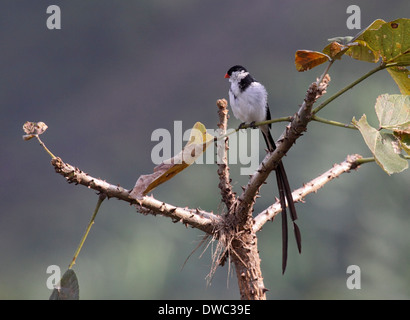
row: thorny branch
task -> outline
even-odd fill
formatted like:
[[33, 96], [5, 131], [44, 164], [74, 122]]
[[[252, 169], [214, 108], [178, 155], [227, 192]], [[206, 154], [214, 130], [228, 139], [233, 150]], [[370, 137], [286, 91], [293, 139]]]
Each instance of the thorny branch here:
[[137, 207], [137, 210], [144, 214], [162, 215], [170, 218], [175, 222], [181, 222], [186, 225], [189, 225], [210, 234], [215, 232], [214, 228], [218, 228], [222, 223], [222, 218], [212, 213], [197, 209], [193, 209], [177, 207], [158, 200], [152, 197], [146, 196], [141, 200], [137, 200], [129, 196], [130, 191], [117, 185], [110, 184], [100, 179], [91, 176], [77, 168], [63, 162], [59, 157], [54, 157], [51, 162], [57, 172], [65, 177], [69, 183], [80, 184], [105, 194], [109, 198], [113, 197], [133, 204]]
[[[254, 203], [260, 187], [281, 159], [306, 129], [312, 115], [312, 107], [316, 100], [325, 93], [330, 78], [326, 75], [320, 84], [312, 83], [298, 112], [292, 117], [291, 121], [278, 141], [276, 151], [267, 154], [257, 170], [251, 177], [242, 194], [237, 199], [232, 189], [231, 182], [226, 154], [228, 149], [227, 138], [218, 149], [219, 160], [223, 163], [218, 164], [219, 186], [223, 201], [228, 209], [225, 215], [218, 215], [198, 209], [184, 208], [165, 203], [156, 199], [152, 196], [146, 196], [141, 199], [136, 199], [130, 196], [130, 190], [110, 184], [105, 181], [93, 177], [77, 168], [65, 163], [58, 157], [52, 158], [52, 164], [57, 172], [65, 177], [69, 183], [80, 184], [104, 194], [109, 198], [113, 197], [130, 203], [136, 206], [137, 210], [143, 214], [162, 215], [170, 218], [175, 222], [180, 222], [203, 231], [214, 240], [218, 240], [217, 254], [213, 255], [214, 261], [213, 269], [225, 262], [226, 258], [231, 259], [234, 264], [242, 299], [265, 299], [265, 288], [261, 271], [256, 232], [260, 231], [265, 223], [273, 218], [281, 209], [279, 203], [275, 203], [253, 218], [252, 213]], [[315, 179], [293, 192], [294, 201], [301, 201], [307, 194], [315, 192], [325, 184], [345, 172], [358, 167], [357, 160], [362, 157], [353, 155]], [[222, 135], [226, 132], [228, 113], [226, 100], [221, 99], [217, 103], [220, 121], [218, 126]]]
[[[232, 212], [233, 206], [235, 200], [235, 196], [232, 190], [231, 180], [230, 178], [227, 154], [229, 148], [228, 143], [228, 136], [222, 141], [218, 141], [217, 144], [218, 173], [220, 182], [218, 186], [221, 191], [222, 200], [225, 204], [227, 208], [228, 213]], [[227, 102], [224, 98], [217, 101], [219, 121], [218, 126], [220, 136], [226, 134], [227, 126], [227, 121], [229, 117], [228, 113]]]
[[[315, 193], [327, 183], [336, 178], [340, 176], [341, 174], [350, 172], [351, 169], [356, 169], [360, 166], [356, 162], [363, 157], [359, 155], [356, 154], [347, 156], [346, 160], [338, 164], [335, 164], [333, 167], [316, 178], [305, 184], [300, 188], [296, 190], [292, 193], [293, 198], [295, 202], [302, 202], [305, 197], [309, 194], [313, 192]], [[269, 220], [274, 219], [277, 214], [281, 211], [281, 206], [278, 199], [276, 202], [263, 211], [257, 215], [254, 219], [253, 231], [255, 232], [260, 231], [265, 223]]]
[[277, 142], [277, 147], [274, 152], [267, 154], [257, 170], [249, 180], [247, 185], [242, 193], [237, 200], [235, 204], [238, 207], [236, 211], [239, 223], [244, 223], [251, 213], [255, 199], [259, 189], [271, 172], [295, 142], [307, 129], [307, 125], [311, 120], [311, 113], [313, 104], [326, 92], [326, 89], [330, 80], [330, 78], [327, 74], [319, 85], [315, 82], [311, 84], [306, 94], [304, 101], [299, 110], [292, 118], [292, 120], [286, 128], [284, 132]]

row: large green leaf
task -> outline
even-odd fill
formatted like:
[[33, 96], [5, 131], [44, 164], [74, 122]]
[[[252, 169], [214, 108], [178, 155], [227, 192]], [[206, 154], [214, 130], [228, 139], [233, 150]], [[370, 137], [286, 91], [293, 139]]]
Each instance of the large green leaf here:
[[362, 40], [357, 40], [347, 46], [350, 48], [344, 53], [346, 54], [357, 60], [359, 60], [374, 63], [378, 62], [380, 58], [379, 54], [375, 51], [373, 49], [369, 48], [366, 42]]
[[403, 95], [410, 95], [410, 72], [407, 67], [401, 66], [397, 66], [395, 67], [391, 67], [387, 68], [387, 70], [394, 80], [398, 86], [400, 91]]
[[390, 133], [384, 133], [370, 126], [367, 121], [366, 115], [364, 114], [358, 122], [354, 117], [352, 122], [360, 131], [367, 145], [374, 156], [377, 164], [388, 174], [398, 173], [408, 168], [408, 162], [400, 153], [397, 139]]
[[402, 133], [410, 133], [410, 96], [406, 95], [395, 95], [383, 94], [377, 98], [375, 106], [376, 113], [379, 120], [380, 128], [386, 129]]
[[[385, 63], [399, 63], [405, 65], [410, 65], [410, 19], [402, 18], [387, 22], [380, 19], [375, 21], [361, 33], [353, 39], [350, 45], [353, 46], [345, 53], [350, 55], [356, 59], [373, 62], [377, 62], [380, 56]], [[377, 60], [372, 58], [375, 54], [377, 55]]]
[[380, 58], [379, 54], [373, 49], [369, 47], [367, 43], [364, 39], [363, 34], [371, 30], [375, 30], [379, 29], [382, 25], [386, 23], [383, 19], [378, 19], [373, 22], [365, 29], [358, 34], [348, 43], [349, 49], [344, 53], [355, 59], [369, 62], [376, 63]]
[[386, 23], [387, 22], [382, 19], [377, 19], [371, 23], [368, 27], [364, 29], [355, 36], [350, 42], [354, 42], [357, 40], [363, 40], [363, 34], [371, 30], [378, 30], [382, 25]]

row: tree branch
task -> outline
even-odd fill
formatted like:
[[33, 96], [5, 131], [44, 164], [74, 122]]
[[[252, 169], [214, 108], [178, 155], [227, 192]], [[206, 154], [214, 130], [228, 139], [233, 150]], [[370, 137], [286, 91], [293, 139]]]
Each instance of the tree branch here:
[[269, 175], [296, 140], [306, 129], [308, 123], [311, 119], [311, 114], [312, 106], [320, 96], [324, 94], [330, 80], [329, 76], [325, 76], [323, 80], [320, 84], [312, 83], [308, 90], [307, 94], [302, 105], [299, 110], [292, 118], [292, 120], [279, 140], [275, 151], [267, 155], [260, 165], [257, 171], [250, 178], [247, 185], [239, 198], [233, 203], [232, 208], [234, 214], [225, 216], [225, 227], [221, 229], [219, 238], [226, 248], [225, 252], [227, 253], [234, 263], [239, 287], [241, 295], [241, 299], [254, 300], [262, 300], [266, 299], [266, 292], [260, 267], [260, 258], [257, 243], [257, 238], [254, 229], [254, 220], [252, 215], [253, 205], [257, 196], [259, 189]]
[[51, 162], [57, 172], [65, 177], [69, 183], [80, 184], [104, 194], [109, 198], [116, 198], [130, 203], [136, 206], [138, 211], [144, 214], [162, 215], [170, 218], [175, 222], [181, 222], [203, 231], [209, 234], [214, 234], [215, 230], [219, 228], [224, 223], [220, 216], [202, 210], [177, 207], [155, 199], [155, 198], [147, 196], [140, 200], [137, 200], [129, 196], [130, 191], [121, 187], [110, 184], [100, 179], [91, 176], [77, 168], [63, 162], [60, 157], [54, 157]]
[[315, 82], [310, 85], [303, 103], [298, 111], [293, 117], [291, 121], [278, 141], [275, 151], [267, 154], [257, 170], [250, 178], [246, 187], [243, 192], [236, 201], [235, 206], [237, 206], [236, 213], [237, 218], [240, 224], [245, 222], [251, 211], [257, 194], [260, 187], [265, 181], [272, 170], [274, 170], [281, 159], [287, 152], [299, 137], [306, 131], [307, 125], [311, 120], [311, 113], [312, 107], [316, 100], [324, 94], [331, 78], [327, 75], [319, 85]]
[[[316, 178], [305, 184], [300, 188], [294, 191], [292, 194], [294, 201], [303, 201], [304, 197], [313, 192], [317, 192], [321, 188], [327, 183], [343, 174], [343, 173], [348, 172], [353, 169], [357, 169], [359, 166], [358, 161], [363, 157], [356, 154], [347, 156], [346, 160], [338, 164], [336, 164], [329, 170], [325, 172]], [[281, 211], [281, 206], [279, 201], [275, 201], [277, 202], [266, 209], [257, 215], [254, 219], [253, 232], [260, 231], [265, 223], [269, 220], [274, 219], [277, 214]]]
[[[217, 141], [217, 155], [218, 171], [217, 171], [220, 181], [218, 186], [221, 191], [222, 200], [225, 204], [227, 208], [228, 213], [232, 211], [233, 205], [235, 201], [235, 195], [232, 189], [228, 163], [227, 154], [229, 148], [228, 143], [228, 137], [224, 137], [224, 141]], [[218, 125], [219, 131], [220, 136], [226, 134], [228, 116], [227, 102], [224, 98], [217, 101], [219, 121]]]
[[347, 124], [339, 122], [332, 120], [325, 119], [316, 115], [312, 115], [312, 120], [315, 121], [327, 124], [344, 128], [350, 128], [348, 129], [358, 130], [356, 127], [350, 124]]

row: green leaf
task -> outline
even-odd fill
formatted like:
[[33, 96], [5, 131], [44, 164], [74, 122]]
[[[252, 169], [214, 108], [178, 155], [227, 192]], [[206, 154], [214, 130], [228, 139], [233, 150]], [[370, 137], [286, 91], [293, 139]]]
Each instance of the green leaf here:
[[368, 47], [366, 42], [361, 40], [356, 40], [356, 41], [348, 45], [349, 49], [344, 53], [357, 60], [359, 60], [374, 63], [376, 63], [380, 58], [379, 54], [375, 51]]
[[400, 66], [398, 67], [391, 67], [387, 68], [387, 70], [394, 80], [398, 86], [400, 91], [403, 95], [410, 95], [410, 71], [405, 67]]
[[64, 274], [60, 281], [59, 287], [54, 289], [49, 299], [50, 300], [79, 300], [79, 288], [78, 281], [77, 277], [75, 273], [72, 269], [68, 269]]
[[393, 21], [385, 23], [377, 30], [370, 31], [368, 38], [369, 45], [375, 50], [379, 52], [384, 62], [393, 63], [391, 62], [402, 63], [409, 65], [410, 63], [410, 19], [398, 19]]
[[355, 59], [368, 62], [376, 63], [380, 58], [379, 54], [376, 51], [369, 47], [364, 38], [363, 34], [372, 30], [376, 30], [380, 28], [386, 22], [382, 19], [378, 19], [373, 22], [365, 29], [355, 36], [351, 42], [347, 44], [350, 48], [346, 52], [345, 54], [350, 56]]
[[382, 19], [378, 19], [374, 21], [369, 25], [369, 26], [357, 34], [351, 41], [352, 42], [353, 42], [357, 40], [363, 39], [363, 34], [366, 32], [370, 30], [375, 30], [379, 29], [382, 25], [386, 23], [387, 22]]
[[389, 133], [384, 133], [370, 126], [367, 121], [366, 115], [363, 115], [359, 121], [353, 118], [352, 122], [360, 131], [367, 145], [374, 156], [377, 164], [388, 174], [398, 173], [408, 168], [408, 162], [402, 155], [398, 153], [398, 142], [394, 135]]
[[[356, 59], [373, 62], [377, 62], [380, 56], [385, 63], [399, 63], [402, 65], [410, 65], [410, 19], [401, 18], [389, 22], [385, 22], [380, 19], [375, 21], [367, 28], [352, 40], [351, 44], [348, 44], [352, 47], [345, 53]], [[371, 59], [373, 55], [375, 59]]]
[[375, 106], [376, 113], [379, 120], [380, 128], [382, 128], [394, 131], [406, 133], [410, 133], [410, 96], [402, 95], [393, 95], [385, 94], [378, 97]]

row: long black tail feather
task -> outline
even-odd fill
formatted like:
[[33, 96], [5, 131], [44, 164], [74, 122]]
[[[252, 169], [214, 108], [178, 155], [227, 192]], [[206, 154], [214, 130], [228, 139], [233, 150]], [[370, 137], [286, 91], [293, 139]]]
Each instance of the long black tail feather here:
[[[291, 218], [293, 223], [293, 227], [296, 241], [299, 253], [301, 253], [301, 243], [302, 243], [300, 230], [295, 221], [297, 219], [297, 215], [289, 183], [287, 177], [285, 169], [281, 160], [276, 169], [276, 175], [280, 202], [282, 210], [281, 216], [282, 218], [282, 273], [284, 273], [286, 269], [287, 264], [288, 248], [288, 230], [286, 210], [286, 201], [289, 208]], [[268, 126], [261, 128], [265, 141], [270, 152], [274, 151], [276, 147], [275, 143], [272, 137]]]

